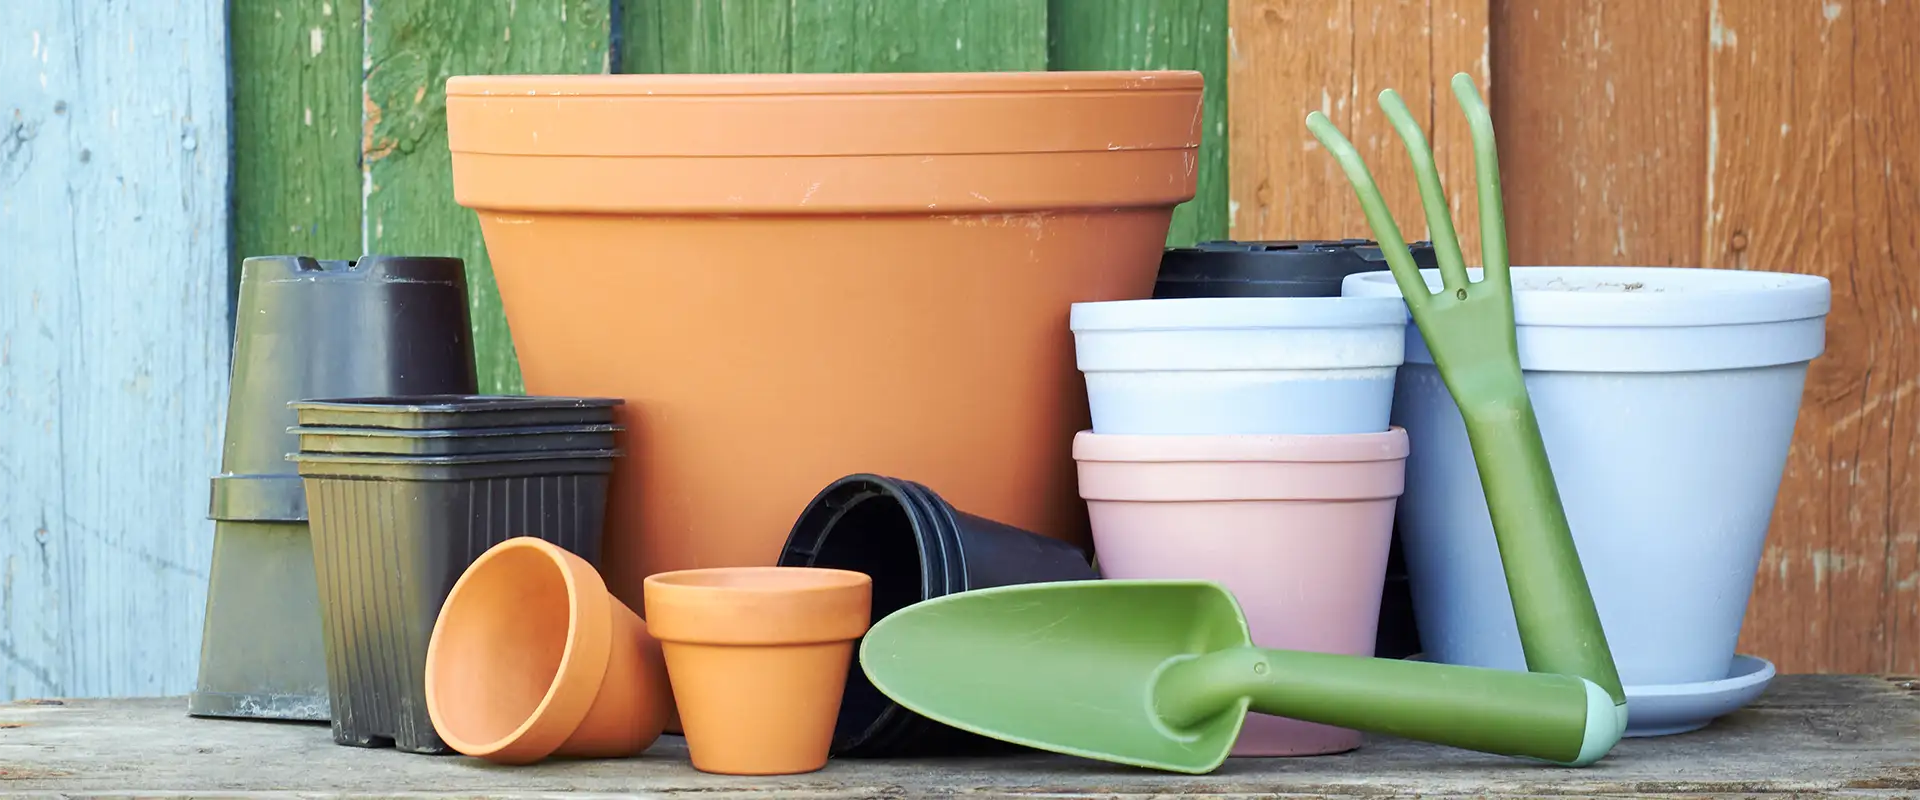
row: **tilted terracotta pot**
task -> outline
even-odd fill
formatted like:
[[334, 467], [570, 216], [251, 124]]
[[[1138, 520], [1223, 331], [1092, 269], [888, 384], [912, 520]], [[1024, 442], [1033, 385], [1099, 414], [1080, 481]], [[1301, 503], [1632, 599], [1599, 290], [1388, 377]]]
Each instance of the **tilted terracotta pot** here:
[[426, 662], [426, 702], [436, 733], [457, 752], [505, 764], [528, 764], [549, 757], [619, 757], [639, 754], [658, 738], [673, 709], [661, 647], [638, 616], [609, 593], [591, 564], [553, 543], [531, 537], [516, 537], [490, 548], [465, 571], [449, 594], [431, 635]]
[[818, 488], [849, 472], [878, 472], [936, 486], [953, 503], [990, 519], [1084, 545], [1085, 509], [1076, 497], [1070, 441], [1089, 421], [1066, 320], [1072, 302], [1148, 297], [1174, 205], [1193, 197], [1201, 129], [1201, 77], [1191, 72], [956, 74], [479, 76], [448, 81], [448, 120], [456, 200], [477, 211], [529, 392], [624, 397], [622, 446], [629, 454], [616, 471], [605, 558], [609, 586], [638, 609], [644, 576], [672, 569], [775, 564], [786, 532]]
[[834, 569], [798, 567], [749, 567], [688, 570], [650, 576], [643, 588], [655, 618], [654, 631], [661, 641], [693, 767], [706, 772], [745, 775], [795, 774], [818, 770], [826, 763], [857, 640], [870, 625], [872, 580], [864, 573]]

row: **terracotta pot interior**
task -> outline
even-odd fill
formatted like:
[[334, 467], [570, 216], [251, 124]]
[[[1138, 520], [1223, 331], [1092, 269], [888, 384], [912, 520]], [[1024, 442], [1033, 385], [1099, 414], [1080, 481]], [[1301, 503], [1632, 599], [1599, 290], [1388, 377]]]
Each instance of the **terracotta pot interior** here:
[[466, 580], [459, 594], [449, 598], [449, 616], [459, 622], [442, 630], [437, 661], [441, 674], [435, 684], [440, 724], [458, 740], [480, 746], [509, 738], [532, 717], [550, 691], [567, 650], [572, 623], [570, 595], [562, 568], [547, 553], [528, 548], [497, 551]]
[[[910, 519], [899, 503], [891, 497], [871, 496], [842, 509], [819, 545], [812, 565], [865, 573], [873, 579], [870, 624], [927, 597], [927, 578]], [[857, 660], [849, 666], [849, 676], [839, 718], [866, 724], [877, 718], [892, 702], [865, 678]]]
[[798, 569], [774, 567], [745, 567], [741, 568], [711, 569], [656, 575], [652, 579], [661, 584], [702, 589], [784, 592], [844, 588], [860, 585], [861, 581], [855, 576], [824, 569]]

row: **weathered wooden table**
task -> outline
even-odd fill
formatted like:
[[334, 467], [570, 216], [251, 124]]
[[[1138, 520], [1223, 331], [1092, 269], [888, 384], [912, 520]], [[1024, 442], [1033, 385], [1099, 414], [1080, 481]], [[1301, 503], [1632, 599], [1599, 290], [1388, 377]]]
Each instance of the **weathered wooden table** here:
[[1778, 794], [1860, 797], [1920, 796], [1920, 679], [1858, 676], [1784, 676], [1754, 705], [1696, 733], [1651, 740], [1627, 740], [1599, 764], [1578, 771], [1392, 739], [1374, 739], [1355, 753], [1317, 758], [1234, 760], [1210, 776], [1169, 775], [1056, 756], [908, 761], [835, 761], [818, 774], [771, 778], [745, 778], [700, 774], [689, 767], [681, 740], [669, 736], [640, 758], [503, 768], [463, 757], [432, 757], [335, 746], [324, 725], [189, 719], [183, 699], [24, 701], [0, 706], [0, 793], [54, 795], [389, 797], [403, 795], [521, 798], [569, 792], [595, 795], [820, 798], [945, 796], [1067, 796], [1146, 797], [1186, 794], [1226, 795], [1711, 796]]

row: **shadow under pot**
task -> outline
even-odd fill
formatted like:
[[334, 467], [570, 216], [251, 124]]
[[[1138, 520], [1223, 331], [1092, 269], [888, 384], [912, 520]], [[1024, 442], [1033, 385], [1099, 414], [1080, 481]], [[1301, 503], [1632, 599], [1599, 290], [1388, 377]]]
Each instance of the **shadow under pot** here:
[[[1096, 579], [1096, 573], [1083, 551], [1072, 545], [955, 509], [930, 488], [912, 481], [858, 473], [833, 482], [811, 501], [793, 528], [779, 559], [780, 566], [833, 568], [866, 573], [873, 580], [872, 621], [916, 603], [956, 593], [1006, 585]], [[846, 757], [890, 757], [976, 754], [1009, 750], [1015, 746], [981, 737], [929, 720], [894, 703], [871, 684], [857, 662], [848, 669], [846, 690], [834, 734], [833, 752]]]

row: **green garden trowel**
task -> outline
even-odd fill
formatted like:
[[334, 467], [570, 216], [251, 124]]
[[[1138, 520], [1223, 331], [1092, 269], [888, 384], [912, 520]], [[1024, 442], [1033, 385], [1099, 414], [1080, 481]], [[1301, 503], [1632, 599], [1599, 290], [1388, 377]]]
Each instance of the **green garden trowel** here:
[[871, 683], [903, 706], [933, 720], [1001, 740], [1078, 756], [1176, 772], [1207, 773], [1225, 761], [1248, 710], [1489, 752], [1581, 766], [1604, 756], [1621, 737], [1612, 699], [1599, 685], [1577, 677], [1253, 647], [1241, 609], [1224, 586], [1206, 581], [1111, 580], [1026, 584], [959, 593], [909, 606], [872, 626], [861, 645], [860, 662]]
[[1379, 98], [1414, 162], [1443, 288], [1434, 293], [1415, 264], [1362, 159], [1324, 114], [1309, 114], [1306, 125], [1345, 170], [1442, 378], [1462, 413], [1493, 523], [1529, 673], [1255, 648], [1236, 603], [1223, 587], [1205, 582], [1119, 581], [1026, 585], [951, 595], [897, 611], [871, 628], [861, 648], [861, 666], [877, 688], [908, 709], [958, 728], [1038, 748], [1159, 769], [1204, 774], [1225, 760], [1247, 710], [1567, 765], [1587, 765], [1608, 753], [1626, 729], [1625, 696], [1572, 539], [1520, 367], [1496, 155], [1490, 116], [1467, 75], [1452, 82], [1474, 136], [1484, 257], [1484, 280], [1470, 282], [1434, 164], [1418, 123], [1391, 89]]

